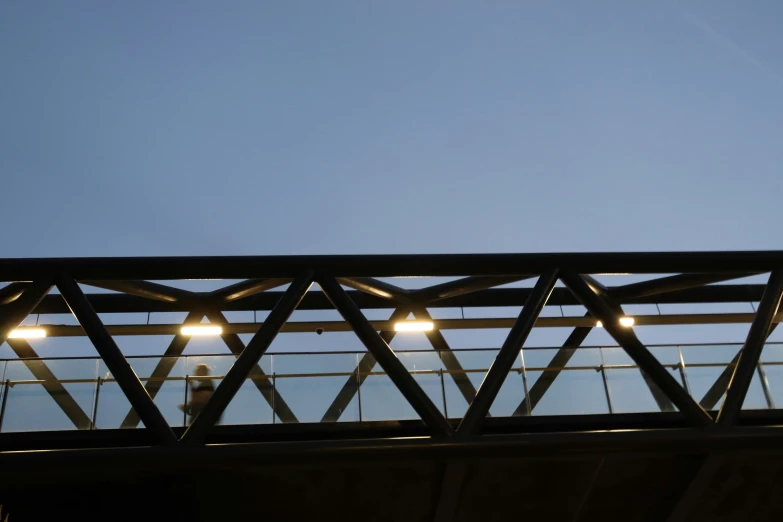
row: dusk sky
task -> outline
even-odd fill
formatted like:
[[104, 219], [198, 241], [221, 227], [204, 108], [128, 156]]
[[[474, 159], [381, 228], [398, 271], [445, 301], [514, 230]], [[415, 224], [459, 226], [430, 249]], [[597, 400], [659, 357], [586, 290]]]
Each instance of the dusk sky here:
[[[0, 1], [0, 161], [4, 257], [407, 253], [783, 249], [779, 223], [783, 182], [783, 3], [778, 1], [662, 0], [657, 2], [411, 1], [40, 1]], [[605, 412], [602, 376], [590, 368], [563, 376], [536, 413]], [[39, 387], [14, 390], [5, 430], [41, 429], [56, 414], [64, 427], [71, 425]], [[748, 324], [635, 329], [645, 343], [744, 341]], [[340, 377], [314, 384], [312, 379], [283, 381], [282, 390], [306, 420], [317, 421], [345, 379]], [[353, 333], [280, 335], [271, 351], [364, 350]], [[617, 370], [608, 377], [621, 412], [656, 409], [636, 370]], [[410, 412], [390, 384], [366, 385], [366, 411]], [[508, 330], [445, 332], [454, 348], [498, 348]], [[96, 355], [85, 337], [38, 340], [39, 355]], [[241, 415], [272, 415], [255, 389], [240, 393], [226, 422], [249, 421]], [[117, 427], [128, 409], [117, 389], [105, 388], [98, 427]], [[96, 379], [107, 371], [98, 361], [62, 361], [54, 365], [59, 378]], [[171, 422], [182, 422], [183, 381], [176, 381], [157, 400]], [[161, 354], [170, 338], [118, 338], [127, 354]], [[631, 360], [618, 349], [604, 353], [583, 349], [572, 364], [625, 364]], [[527, 346], [560, 346], [570, 329], [534, 330]], [[352, 371], [355, 357], [310, 359], [310, 371]], [[516, 378], [491, 413], [508, 416], [519, 401], [523, 382]], [[702, 395], [722, 370], [694, 368], [690, 377], [694, 395]], [[187, 354], [227, 353], [219, 339], [192, 341]], [[67, 385], [87, 412], [93, 406], [93, 383]], [[293, 371], [297, 355], [261, 360], [267, 371]], [[768, 369], [773, 394], [783, 403], [783, 365]], [[395, 339], [394, 348], [430, 349], [422, 334]], [[441, 364], [432, 354], [404, 355], [410, 368]], [[31, 379], [21, 361], [11, 361], [3, 378]], [[446, 390], [452, 416], [467, 405], [455, 388]], [[545, 366], [552, 353], [531, 350], [526, 366]], [[25, 324], [73, 323], [73, 317], [30, 317]], [[207, 359], [216, 373], [225, 372], [234, 357]], [[613, 344], [604, 330], [594, 330], [586, 344]], [[663, 313], [729, 310], [671, 305]], [[460, 354], [466, 365], [489, 366], [483, 355]], [[174, 372], [184, 378], [201, 358], [180, 362]], [[473, 314], [515, 316], [519, 310], [469, 310]], [[747, 404], [766, 407], [756, 383]], [[110, 323], [148, 320], [138, 315], [103, 318]], [[139, 375], [151, 371], [153, 360], [133, 361]], [[438, 381], [420, 383], [440, 401]], [[150, 322], [182, 321], [163, 314], [153, 314]], [[783, 361], [783, 345], [764, 354]], [[458, 310], [432, 312], [437, 317], [458, 317]], [[705, 357], [691, 350], [684, 357], [689, 363]], [[752, 311], [752, 304], [738, 303], [732, 311]], [[653, 305], [626, 313], [658, 313]], [[679, 357], [676, 345], [659, 358]], [[727, 362], [739, 347], [718, 354]], [[229, 320], [255, 321], [250, 312]], [[45, 401], [50, 413], [32, 415]], [[15, 357], [5, 344], [0, 358]]]
[[0, 163], [4, 197], [0, 210], [4, 236], [0, 257], [281, 254], [778, 249], [783, 156], [783, 4], [777, 1], [431, 2], [386, 1], [184, 2], [6, 1], [0, 3]]

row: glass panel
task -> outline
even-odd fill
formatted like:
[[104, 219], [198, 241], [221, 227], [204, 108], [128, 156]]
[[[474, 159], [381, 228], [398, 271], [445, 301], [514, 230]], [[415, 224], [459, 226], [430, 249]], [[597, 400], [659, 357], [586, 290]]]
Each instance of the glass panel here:
[[[270, 404], [260, 390], [266, 390], [271, 400], [273, 393], [271, 378], [272, 370], [271, 365], [272, 361], [271, 355], [263, 356], [259, 364], [266, 377], [253, 376], [246, 379], [226, 409], [223, 415], [217, 424], [267, 424], [273, 422], [273, 416]], [[223, 355], [219, 356], [187, 356], [186, 372], [188, 376], [195, 376], [199, 365], [206, 365], [209, 376], [214, 376], [211, 380], [216, 389], [237, 359], [232, 355]], [[192, 382], [188, 387], [188, 400], [191, 399], [192, 391], [196, 383]]]
[[[180, 408], [185, 398], [185, 385], [184, 381], [186, 357], [129, 357], [128, 361], [143, 384], [148, 387], [150, 383], [148, 379], [159, 364], [170, 368], [169, 373], [154, 396], [154, 402], [170, 426], [183, 426], [183, 414]], [[99, 362], [98, 374], [105, 381], [100, 385], [96, 423], [96, 429], [110, 429], [143, 427], [121, 388], [109, 371], [103, 360]], [[162, 382], [156, 378], [157, 383]]]
[[533, 415], [597, 414], [609, 412], [602, 375], [599, 370], [601, 363], [601, 354], [597, 348], [576, 349], [564, 367], [556, 374], [558, 368], [546, 369], [558, 350], [524, 351], [528, 390], [544, 375], [556, 376], [550, 386], [533, 409]]
[[446, 395], [447, 414], [449, 418], [459, 418], [463, 417], [473, 397], [465, 397], [455, 381], [466, 377], [473, 386], [474, 390], [478, 390], [497, 353], [497, 350], [455, 351], [454, 355], [465, 373], [450, 372], [444, 368], [444, 384]]
[[[2, 432], [90, 429], [94, 402], [96, 371], [96, 359], [59, 359], [53, 360], [8, 361], [4, 378], [13, 381], [29, 381], [14, 383], [8, 392]], [[45, 383], [31, 382], [46, 376], [50, 371], [57, 380]]]
[[[357, 354], [275, 354], [272, 359], [276, 377], [275, 384], [277, 396], [282, 398], [300, 422], [320, 422], [342, 389], [351, 378], [357, 364]], [[358, 394], [355, 394], [348, 406], [339, 414], [338, 421], [347, 422], [359, 421]], [[275, 422], [281, 422], [278, 417]]]
[[[659, 412], [660, 408], [653, 396], [639, 368], [607, 368], [606, 372], [614, 413]], [[666, 368], [675, 380], [682, 386], [682, 381], [680, 376], [679, 369], [673, 369], [668, 365]]]
[[767, 363], [762, 365], [767, 378], [768, 384], [768, 388], [775, 406], [779, 409], [783, 404], [783, 364]]

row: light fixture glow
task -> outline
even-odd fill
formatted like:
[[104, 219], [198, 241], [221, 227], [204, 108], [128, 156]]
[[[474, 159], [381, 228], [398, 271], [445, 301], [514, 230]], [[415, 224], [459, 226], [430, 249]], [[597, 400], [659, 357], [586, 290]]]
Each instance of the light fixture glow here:
[[[621, 325], [625, 327], [631, 327], [634, 325], [635, 321], [633, 317], [623, 317], [619, 319], [620, 326]], [[597, 320], [596, 327], [601, 328], [603, 327], [602, 322]]]
[[41, 328], [20, 328], [12, 331], [8, 336], [9, 339], [22, 339], [45, 338], [46, 336], [46, 331]]
[[434, 326], [433, 322], [427, 321], [404, 321], [395, 323], [394, 327], [395, 331], [400, 332], [427, 331], [433, 330]]
[[211, 325], [204, 325], [200, 326], [183, 326], [181, 329], [181, 335], [198, 336], [212, 336], [221, 335], [223, 331], [222, 328], [223, 327]]

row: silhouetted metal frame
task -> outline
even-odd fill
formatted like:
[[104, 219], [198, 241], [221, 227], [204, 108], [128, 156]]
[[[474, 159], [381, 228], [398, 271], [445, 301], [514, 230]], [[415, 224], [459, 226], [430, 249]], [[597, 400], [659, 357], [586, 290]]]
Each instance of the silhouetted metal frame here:
[[294, 278], [307, 269], [329, 273], [336, 277], [392, 277], [421, 276], [442, 277], [485, 276], [524, 277], [540, 274], [555, 266], [583, 274], [631, 273], [642, 274], [696, 274], [709, 273], [769, 272], [783, 267], [783, 251], [741, 251], [733, 252], [533, 253], [519, 254], [470, 254], [270, 256], [159, 257], [109, 258], [22, 258], [0, 259], [0, 277], [7, 281], [23, 282], [35, 280], [53, 273], [68, 273], [77, 280], [127, 280], [140, 279], [154, 281], [173, 279], [249, 279], [261, 276], [269, 278]]
[[456, 432], [461, 435], [473, 435], [477, 433], [490, 408], [507, 377], [524, 344], [558, 280], [558, 269], [552, 269], [540, 276], [528, 301], [520, 313], [485, 377], [474, 399], [471, 403]]
[[314, 279], [314, 274], [312, 270], [308, 270], [297, 278], [286, 291], [283, 297], [278, 304], [272, 311], [218, 386], [204, 407], [187, 429], [181, 438], [182, 444], [198, 444], [202, 443], [208, 432], [215, 424], [258, 362], [279, 333], [282, 327], [294, 311], [299, 303], [310, 288]]
[[[255, 279], [240, 282], [206, 293], [192, 292], [145, 281], [129, 281], [117, 282], [111, 281], [105, 285], [101, 282], [91, 282], [93, 286], [124, 291], [132, 295], [169, 301], [173, 300], [184, 301], [188, 303], [190, 310], [184, 324], [197, 323], [206, 315], [212, 323], [227, 324], [227, 320], [220, 310], [220, 304], [245, 298], [275, 287], [288, 283], [288, 280], [267, 280]], [[188, 336], [176, 335], [151, 375], [146, 385], [153, 399], [175, 365], [177, 358], [181, 356], [189, 340]], [[272, 386], [260, 366], [256, 365], [251, 374], [254, 384], [278, 417], [283, 422], [295, 423], [299, 421], [281, 396], [272, 392]], [[231, 353], [237, 357], [245, 350], [245, 345], [237, 334], [225, 333], [220, 336]], [[140, 420], [132, 407], [121, 425], [127, 428], [137, 426]]]
[[50, 276], [32, 283], [11, 303], [5, 306], [0, 311], [2, 315], [0, 319], [0, 346], [4, 343], [12, 331], [17, 328], [40, 302], [53, 286], [55, 280]]
[[90, 429], [91, 419], [63, 385], [59, 381], [43, 360], [29, 360], [40, 358], [32, 347], [25, 339], [8, 339], [7, 342], [17, 356], [36, 379], [42, 381], [41, 386], [60, 408], [77, 429]]
[[357, 336], [382, 367], [390, 379], [400, 391], [435, 436], [451, 436], [455, 432], [447, 420], [417, 383], [413, 377], [402, 364], [388, 345], [370, 324], [358, 307], [349, 297], [334, 277], [320, 271], [316, 276], [316, 280], [336, 309], [351, 326]]
[[[554, 268], [540, 276], [526, 304], [525, 304], [480, 386], [475, 398], [470, 404], [456, 432], [457, 436], [474, 436], [480, 431], [481, 425], [489, 412], [490, 408], [513, 366], [514, 362], [558, 281], [558, 270]], [[448, 462], [444, 468], [433, 518], [434, 522], [449, 522], [453, 520], [457, 510], [468, 467], [465, 462]]]
[[[322, 417], [321, 422], [336, 422], [349, 405], [372, 370], [377, 362], [372, 353], [368, 352], [362, 356], [353, 372], [346, 381], [341, 389]], [[410, 309], [401, 307], [394, 310], [389, 319], [391, 321], [401, 321], [408, 317], [410, 313]], [[396, 335], [396, 331], [381, 331], [380, 335], [385, 343], [390, 344]]]
[[20, 295], [21, 296], [25, 289], [28, 285], [24, 283], [11, 283], [0, 289], [0, 305], [5, 305], [10, 303], [17, 299]]
[[605, 329], [640, 367], [671, 400], [687, 418], [697, 425], [704, 426], [711, 425], [713, 421], [709, 414], [695, 402], [672, 376], [645, 347], [636, 337], [631, 328], [621, 326], [619, 322], [620, 317], [593, 291], [579, 274], [569, 270], [561, 270], [560, 279], [574, 294], [583, 304], [592, 315], [602, 322]]
[[[715, 422], [728, 430], [736, 424], [766, 340], [773, 329], [773, 321], [778, 312], [783, 296], [783, 268], [771, 272], [754, 320], [751, 325], [744, 345], [735, 358], [735, 365], [726, 368], [732, 368], [725, 399]], [[703, 458], [688, 485], [683, 491], [668, 518], [668, 522], [683, 522], [690, 519], [691, 515], [724, 462], [724, 456], [716, 453], [708, 453]], [[718, 391], [713, 391], [719, 381], [723, 382], [721, 375], [708, 393], [711, 400]]]
[[[395, 301], [399, 306], [391, 316], [390, 321], [398, 322], [405, 320], [411, 311], [417, 319], [431, 321], [432, 318], [425, 306], [434, 301], [489, 288], [495, 285], [509, 283], [521, 278], [491, 278], [469, 277], [413, 291], [409, 291], [373, 278], [338, 278], [339, 283], [368, 294]], [[424, 333], [434, 349], [439, 351], [442, 363], [468, 404], [474, 399], [476, 390], [441, 332], [436, 329]], [[322, 419], [322, 421], [337, 421], [364, 381], [368, 372], [372, 371], [376, 362], [373, 355], [369, 353], [363, 356]], [[395, 335], [391, 330], [380, 334], [386, 343], [390, 344]]]
[[[616, 301], [663, 295], [701, 287], [701, 286], [748, 276], [753, 274], [743, 272], [730, 274], [681, 274], [635, 283], [619, 286], [612, 289], [607, 289], [608, 294]], [[539, 376], [514, 412], [513, 416], [531, 415], [532, 411], [540, 401], [576, 351], [587, 338], [594, 327], [576, 327], [550, 361], [545, 369]], [[727, 386], [730, 373], [727, 368], [725, 380]], [[725, 393], [725, 386], [722, 391], [718, 396], [715, 402]], [[700, 404], [706, 409], [710, 409], [703, 400]], [[591, 317], [591, 313], [587, 312], [584, 317]]]
[[[626, 315], [620, 304], [616, 302], [610, 294], [607, 288], [593, 277], [588, 275], [581, 275], [581, 277], [595, 294], [606, 303], [613, 312], [619, 317], [625, 317]], [[660, 410], [666, 412], [675, 410], [674, 406], [667, 396], [655, 383], [647, 374], [643, 369], [639, 369], [643, 379]]]
[[[188, 344], [190, 337], [179, 334], [175, 335], [151, 374], [145, 386], [147, 392], [153, 400], [165, 383], [165, 380], [169, 375], [178, 361]], [[121, 424], [121, 428], [137, 428], [140, 419], [135, 409], [131, 408]], [[184, 324], [199, 323], [205, 314], [201, 311], [189, 313], [183, 323]]]
[[732, 425], [736, 423], [750, 385], [766, 340], [770, 331], [772, 323], [778, 312], [783, 294], [783, 268], [771, 273], [765, 291], [759, 304], [758, 310], [736, 364], [726, 393], [726, 397], [716, 419], [717, 423], [723, 425]]
[[164, 445], [175, 444], [177, 439], [170, 427], [117, 345], [85, 297], [75, 280], [68, 276], [61, 275], [57, 278], [56, 284], [75, 317], [82, 327], [127, 398], [157, 442]]
[[[741, 353], [741, 348], [726, 367], [704, 395], [699, 404], [707, 410], [713, 410], [727, 390], [733, 374], [734, 368], [738, 361]], [[767, 335], [767, 339], [774, 331], [779, 323], [773, 323]]]

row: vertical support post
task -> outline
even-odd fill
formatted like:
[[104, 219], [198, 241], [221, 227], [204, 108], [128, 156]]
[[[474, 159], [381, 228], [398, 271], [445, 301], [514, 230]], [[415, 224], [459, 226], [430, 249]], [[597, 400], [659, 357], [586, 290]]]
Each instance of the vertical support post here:
[[614, 413], [613, 409], [613, 405], [611, 397], [610, 389], [606, 373], [605, 364], [603, 356], [603, 349], [599, 348], [601, 363], [599, 370], [601, 373], [606, 396], [609, 413], [612, 414]]
[[443, 374], [443, 370], [442, 367], [439, 371], [440, 380], [442, 391], [442, 397], [444, 412], [444, 417], [448, 420], [447, 402], [446, 398], [445, 385]]
[[783, 268], [771, 273], [754, 320], [751, 326], [745, 343], [740, 354], [726, 393], [726, 398], [718, 414], [716, 422], [722, 425], [732, 425], [736, 423], [749, 388], [769, 331], [778, 311], [783, 293]]
[[98, 412], [99, 396], [102, 385], [103, 380], [99, 375], [96, 380], [96, 385], [94, 402], [91, 423], [91, 430], [97, 429], [97, 416]]
[[690, 389], [689, 383], [685, 369], [684, 359], [681, 348], [678, 344], [678, 352], [680, 361], [678, 365], [678, 368], [683, 385], [686, 391], [690, 395], [692, 395]]
[[188, 410], [187, 406], [188, 402], [189, 384], [189, 376], [190, 375], [186, 374], [184, 382], [184, 390], [183, 413], [183, 427], [188, 425], [187, 419], [188, 415]]
[[530, 333], [540, 313], [552, 292], [558, 279], [558, 268], [548, 271], [540, 276], [534, 288], [497, 355], [479, 389], [475, 398], [470, 405], [457, 431], [463, 434], [473, 434], [477, 432], [489, 410], [513, 365], [514, 359], [521, 349]]
[[276, 374], [273, 370], [272, 375], [272, 405], [271, 403], [273, 418], [273, 424], [276, 424], [276, 417], [277, 417], [275, 408], [276, 390]]
[[80, 324], [130, 402], [141, 418], [146, 428], [150, 430], [161, 444], [176, 444], [176, 437], [136, 374], [90, 304], [74, 279], [64, 276], [57, 278], [57, 286], [63, 298]]
[[2, 397], [2, 401], [0, 403], [0, 433], [2, 431], [3, 422], [7, 403], [8, 393], [9, 395], [11, 384], [9, 379], [4, 382], [4, 388]]
[[207, 433], [214, 425], [220, 417], [245, 380], [269, 347], [311, 286], [313, 281], [313, 270], [308, 270], [297, 278], [289, 287], [264, 322], [262, 326], [247, 345], [203, 408], [182, 436], [181, 442], [187, 444], [197, 444], [202, 442]]
[[769, 387], [769, 383], [762, 363], [758, 361], [757, 368], [759, 377], [767, 405], [768, 409], [775, 409], [774, 399], [771, 394]]
[[358, 411], [359, 421], [363, 422], [362, 404], [361, 385], [364, 380], [362, 377], [361, 367], [358, 361], [358, 353], [357, 355], [357, 369], [356, 371], [357, 389]]
[[[532, 415], [533, 406], [531, 402], [530, 391], [528, 384], [527, 376], [526, 371], [526, 363], [524, 359], [524, 348], [520, 349], [521, 369], [523, 384], [524, 397], [523, 402], [526, 408], [524, 415], [528, 416]], [[517, 414], [516, 410], [513, 415], [516, 416]]]

